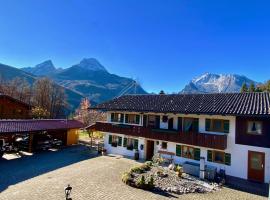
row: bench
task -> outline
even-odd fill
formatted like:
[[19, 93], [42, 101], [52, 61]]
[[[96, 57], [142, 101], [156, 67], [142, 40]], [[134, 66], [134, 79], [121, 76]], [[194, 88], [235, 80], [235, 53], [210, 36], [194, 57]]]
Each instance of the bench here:
[[[173, 156], [175, 156], [175, 153], [167, 151], [161, 150], [159, 150], [158, 153], [160, 157], [161, 157], [170, 164], [173, 163], [173, 159], [174, 161]], [[171, 158], [166, 158], [161, 156], [163, 155], [169, 155], [170, 157]]]

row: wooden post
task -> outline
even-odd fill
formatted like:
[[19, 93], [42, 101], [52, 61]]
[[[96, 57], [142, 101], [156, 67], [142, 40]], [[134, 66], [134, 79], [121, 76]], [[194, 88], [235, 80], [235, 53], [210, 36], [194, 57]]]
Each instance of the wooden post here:
[[204, 157], [200, 157], [200, 179], [205, 179], [205, 158]]
[[28, 150], [31, 154], [33, 151], [33, 144], [34, 134], [33, 133], [29, 133], [29, 145], [28, 143], [29, 147], [28, 145]]
[[91, 149], [93, 146], [93, 131], [90, 132], [91, 136]]

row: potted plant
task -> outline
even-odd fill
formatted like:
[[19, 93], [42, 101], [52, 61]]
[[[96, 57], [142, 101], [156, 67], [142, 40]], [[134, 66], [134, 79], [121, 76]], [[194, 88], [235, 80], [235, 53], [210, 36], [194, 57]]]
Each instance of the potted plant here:
[[136, 148], [134, 155], [134, 159], [136, 160], [139, 160], [139, 152]]
[[117, 142], [112, 142], [111, 145], [113, 147], [117, 147]]
[[104, 147], [102, 150], [102, 154], [103, 156], [107, 155], [107, 151]]
[[133, 150], [133, 145], [128, 145], [127, 148], [127, 150]]

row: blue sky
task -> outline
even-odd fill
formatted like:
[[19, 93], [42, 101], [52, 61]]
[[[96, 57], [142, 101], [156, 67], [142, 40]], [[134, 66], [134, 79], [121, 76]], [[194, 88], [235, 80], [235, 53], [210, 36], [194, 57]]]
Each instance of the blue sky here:
[[0, 0], [0, 62], [19, 67], [32, 66], [50, 58], [57, 67], [68, 67], [79, 62], [83, 57], [95, 57], [112, 73], [137, 79], [148, 92], [157, 92], [162, 89], [167, 92], [180, 91], [189, 80], [205, 72], [220, 73], [235, 73], [245, 75], [257, 81], [264, 81], [270, 78], [270, 1], [214, 0], [171, 0], [167, 1], [161, 0], [42, 0]]

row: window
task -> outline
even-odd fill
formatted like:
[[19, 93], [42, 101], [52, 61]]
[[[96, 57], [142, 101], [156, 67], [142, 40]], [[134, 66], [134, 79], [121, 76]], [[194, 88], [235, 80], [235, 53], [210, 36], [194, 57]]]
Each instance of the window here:
[[184, 118], [184, 121], [183, 132], [190, 132], [195, 131], [193, 132], [198, 132], [198, 123], [199, 123], [197, 118]]
[[128, 151], [129, 150], [138, 149], [138, 140], [137, 139], [129, 138], [124, 138], [123, 147], [126, 147]]
[[156, 118], [156, 116], [154, 115], [148, 115], [148, 126], [152, 128], [155, 128]]
[[167, 142], [162, 142], [162, 146], [161, 144], [162, 148], [163, 149], [167, 149]]
[[109, 144], [112, 144], [110, 145], [114, 147], [121, 146], [122, 146], [122, 137], [113, 135], [109, 135]]
[[182, 157], [193, 159], [194, 159], [194, 148], [192, 147], [187, 146], [183, 146], [182, 149]]
[[220, 151], [208, 150], [207, 153], [207, 161], [212, 162], [218, 163], [222, 164], [231, 165], [231, 154]]
[[224, 163], [225, 161], [225, 153], [223, 152], [218, 151], [214, 151], [213, 154], [213, 162], [220, 163]]
[[134, 146], [133, 143], [133, 139], [129, 138], [127, 140], [127, 149], [129, 150], [133, 150]]
[[111, 113], [111, 122], [115, 122], [122, 123], [124, 122], [124, 114], [120, 113]]
[[126, 114], [126, 116], [125, 123], [134, 124], [140, 124], [140, 115], [134, 114]]
[[229, 120], [215, 119], [206, 119], [205, 130], [208, 131], [216, 132], [229, 133]]
[[118, 137], [114, 135], [112, 137], [112, 146], [117, 147], [118, 139]]
[[258, 121], [248, 121], [247, 133], [249, 134], [260, 135], [262, 134], [262, 122]]
[[195, 160], [200, 160], [200, 150], [199, 148], [189, 147], [191, 146], [180, 145], [176, 145], [176, 156], [182, 157]]

